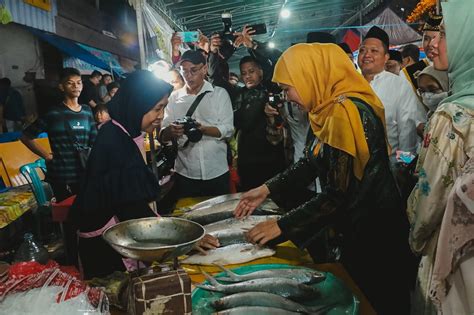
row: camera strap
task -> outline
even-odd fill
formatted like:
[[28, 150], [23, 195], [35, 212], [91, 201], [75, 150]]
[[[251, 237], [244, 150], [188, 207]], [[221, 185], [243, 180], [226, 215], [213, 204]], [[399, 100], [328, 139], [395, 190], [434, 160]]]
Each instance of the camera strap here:
[[[206, 91], [197, 96], [193, 103], [191, 105], [186, 114], [186, 116], [191, 117], [192, 115], [195, 111], [197, 107], [200, 103], [205, 95], [211, 91]], [[184, 143], [183, 148], [186, 148], [189, 144], [189, 139]]]
[[186, 114], [186, 116], [191, 117], [192, 115], [195, 111], [197, 107], [205, 95], [211, 91], [206, 91], [197, 96], [193, 103], [191, 105]]

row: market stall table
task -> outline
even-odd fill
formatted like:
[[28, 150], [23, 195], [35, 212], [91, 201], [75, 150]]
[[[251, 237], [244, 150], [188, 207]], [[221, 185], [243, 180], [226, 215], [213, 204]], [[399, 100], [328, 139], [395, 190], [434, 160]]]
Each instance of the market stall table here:
[[14, 187], [5, 192], [0, 193], [0, 229], [4, 228], [22, 216], [26, 212], [37, 207], [36, 201], [33, 193], [28, 185], [24, 185], [22, 186]]
[[[275, 255], [271, 257], [258, 259], [244, 264], [232, 265], [225, 266], [230, 269], [241, 266], [246, 266], [260, 264], [285, 264], [308, 267], [314, 269], [331, 273], [343, 281], [347, 286], [360, 301], [360, 315], [372, 315], [376, 313], [365, 296], [357, 286], [343, 266], [339, 263], [318, 264], [314, 264], [311, 258], [306, 251], [300, 251], [292, 242], [286, 242], [277, 246]], [[216, 274], [222, 272], [219, 268], [212, 266], [208, 266], [186, 265], [182, 264], [181, 267], [187, 272], [191, 279], [193, 290], [195, 284], [203, 282], [205, 278], [201, 271], [205, 271], [211, 274]], [[185, 198], [178, 201], [176, 209], [173, 214], [178, 215], [182, 214], [184, 209], [209, 198]], [[126, 314], [127, 313], [112, 308], [111, 314], [116, 315]]]

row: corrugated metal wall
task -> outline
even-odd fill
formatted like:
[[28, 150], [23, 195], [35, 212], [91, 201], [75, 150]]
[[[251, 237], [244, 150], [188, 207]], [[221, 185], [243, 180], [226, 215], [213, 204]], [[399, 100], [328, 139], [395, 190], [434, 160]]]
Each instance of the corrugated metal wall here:
[[14, 22], [35, 28], [53, 33], [57, 32], [56, 31], [55, 22], [55, 17], [57, 14], [57, 5], [56, 0], [51, 0], [51, 11], [46, 11], [28, 4], [27, 4], [22, 0], [1, 0], [0, 3], [3, 3], [10, 12], [12, 16]]

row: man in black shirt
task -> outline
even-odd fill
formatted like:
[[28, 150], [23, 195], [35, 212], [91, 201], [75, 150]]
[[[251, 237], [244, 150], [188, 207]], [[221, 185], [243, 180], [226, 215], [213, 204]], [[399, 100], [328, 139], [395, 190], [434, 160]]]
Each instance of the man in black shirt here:
[[89, 79], [83, 81], [83, 89], [81, 94], [79, 98], [79, 104], [84, 104], [89, 105], [92, 109], [96, 107], [100, 101], [98, 87], [102, 78], [102, 74], [98, 71], [94, 70], [91, 75]]

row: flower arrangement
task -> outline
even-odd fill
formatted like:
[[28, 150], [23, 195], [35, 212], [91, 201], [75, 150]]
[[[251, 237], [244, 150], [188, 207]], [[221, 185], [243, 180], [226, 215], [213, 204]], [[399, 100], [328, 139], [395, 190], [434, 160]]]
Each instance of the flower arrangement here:
[[419, 20], [425, 13], [431, 9], [436, 6], [436, 0], [420, 0], [420, 1], [415, 8], [408, 17], [407, 20], [408, 23], [413, 23]]

